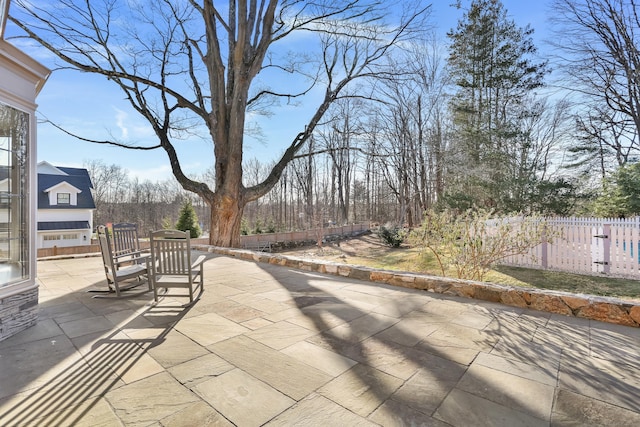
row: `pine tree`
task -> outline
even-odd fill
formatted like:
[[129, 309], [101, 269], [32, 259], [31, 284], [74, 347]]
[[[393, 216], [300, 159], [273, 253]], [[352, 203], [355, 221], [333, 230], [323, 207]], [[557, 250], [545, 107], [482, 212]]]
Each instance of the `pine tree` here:
[[201, 229], [198, 223], [198, 219], [195, 211], [190, 200], [186, 200], [181, 209], [179, 214], [179, 218], [176, 224], [176, 229], [183, 231], [190, 231], [190, 238], [198, 238], [201, 234]]
[[[543, 84], [543, 77], [547, 70], [546, 63], [534, 63], [530, 58], [536, 51], [531, 36], [533, 31], [530, 27], [520, 28], [509, 18], [500, 0], [472, 0], [469, 9], [458, 22], [457, 28], [448, 33], [451, 43], [448, 62], [456, 87], [451, 106], [453, 112], [455, 137], [452, 154], [455, 163], [451, 169], [450, 182], [456, 184], [458, 195], [452, 198], [462, 203], [501, 210], [503, 201], [512, 189], [511, 185], [521, 173], [523, 151], [529, 142], [528, 136], [520, 124], [523, 117], [532, 114], [531, 99], [534, 90]], [[464, 209], [471, 206], [456, 206]]]

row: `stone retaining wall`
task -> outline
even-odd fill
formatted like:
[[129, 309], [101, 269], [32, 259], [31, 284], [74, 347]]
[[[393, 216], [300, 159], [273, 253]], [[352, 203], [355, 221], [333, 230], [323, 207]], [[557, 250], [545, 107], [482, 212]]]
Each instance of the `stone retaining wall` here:
[[489, 301], [507, 305], [590, 319], [634, 327], [640, 327], [640, 302], [629, 301], [613, 298], [553, 291], [516, 287], [418, 274], [385, 270], [320, 261], [313, 261], [295, 257], [245, 250], [206, 246], [202, 246], [197, 249], [243, 259], [352, 278], [422, 290], [443, 294]]

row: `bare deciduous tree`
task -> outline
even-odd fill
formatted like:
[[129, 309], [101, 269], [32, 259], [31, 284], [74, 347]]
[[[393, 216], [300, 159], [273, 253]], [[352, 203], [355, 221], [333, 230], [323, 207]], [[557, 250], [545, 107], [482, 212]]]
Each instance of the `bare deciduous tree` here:
[[[33, 39], [53, 53], [64, 67], [104, 76], [121, 90], [131, 105], [153, 128], [158, 143], [142, 147], [127, 142], [103, 141], [128, 148], [147, 149], [161, 148], [166, 152], [174, 175], [183, 188], [199, 195], [211, 209], [210, 244], [225, 246], [238, 246], [242, 215], [246, 204], [263, 196], [276, 185], [287, 165], [305, 144], [331, 104], [340, 97], [345, 87], [355, 80], [378, 77], [387, 73], [376, 65], [392, 48], [423, 29], [428, 8], [412, 2], [365, 1], [361, 0], [307, 2], [298, 0], [230, 0], [224, 7], [210, 0], [119, 2], [111, 0], [59, 0], [54, 7], [16, 0], [9, 19]], [[291, 92], [291, 73], [301, 73], [324, 85], [323, 96], [307, 123], [289, 143], [264, 180], [249, 187], [243, 185], [243, 153], [247, 109], [254, 108], [259, 112], [281, 97], [295, 98], [307, 93], [308, 88]], [[212, 140], [215, 165], [215, 187], [187, 176], [182, 168], [175, 144], [190, 137], [195, 133]], [[305, 32], [319, 37], [318, 64], [311, 61], [288, 61], [280, 56], [273, 46], [295, 33]], [[284, 74], [259, 80], [258, 75], [266, 69]], [[300, 50], [307, 52], [314, 47], [307, 43]]]
[[[599, 153], [610, 152], [618, 165], [623, 165], [631, 153], [637, 155], [640, 148], [640, 49], [640, 4], [635, 0], [555, 0], [553, 4], [553, 21], [558, 26], [554, 36], [554, 44], [563, 54], [560, 62], [568, 79], [567, 86], [585, 95], [587, 109], [580, 120], [579, 131], [591, 140], [596, 151], [601, 147], [607, 147]], [[608, 159], [602, 159], [601, 165], [605, 164]]]

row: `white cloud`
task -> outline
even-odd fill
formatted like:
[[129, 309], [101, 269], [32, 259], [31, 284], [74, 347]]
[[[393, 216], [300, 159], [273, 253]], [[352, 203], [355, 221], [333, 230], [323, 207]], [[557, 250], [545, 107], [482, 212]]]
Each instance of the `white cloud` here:
[[120, 131], [120, 139], [125, 142], [130, 141], [151, 141], [155, 143], [156, 136], [149, 124], [142, 120], [135, 112], [133, 115], [126, 111], [116, 106], [111, 106], [115, 112], [114, 122], [116, 126]]
[[116, 112], [115, 118], [116, 126], [121, 130], [121, 137], [125, 140], [127, 140], [129, 136], [129, 131], [125, 123], [129, 115], [124, 111], [115, 107], [114, 108]]

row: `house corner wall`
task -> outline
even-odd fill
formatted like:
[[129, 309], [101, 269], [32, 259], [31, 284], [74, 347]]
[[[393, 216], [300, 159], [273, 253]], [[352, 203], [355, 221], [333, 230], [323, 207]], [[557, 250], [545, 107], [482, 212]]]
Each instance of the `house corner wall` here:
[[27, 328], [36, 324], [38, 319], [38, 288], [33, 288], [23, 292], [0, 299], [0, 341], [1, 341]]
[[[0, 103], [28, 114], [29, 120], [29, 138], [27, 144], [27, 165], [25, 173], [28, 183], [27, 191], [29, 192], [25, 207], [28, 211], [26, 230], [28, 235], [27, 249], [28, 257], [28, 274], [23, 274], [21, 279], [9, 279], [0, 281], [0, 341], [5, 339], [37, 323], [39, 310], [38, 303], [38, 285], [36, 281], [36, 203], [37, 183], [36, 178], [37, 122], [35, 114], [36, 106], [35, 101], [38, 94], [51, 73], [48, 69], [21, 51], [5, 41], [3, 36], [10, 0], [0, 0], [0, 76]], [[11, 222], [21, 220], [12, 218]]]

